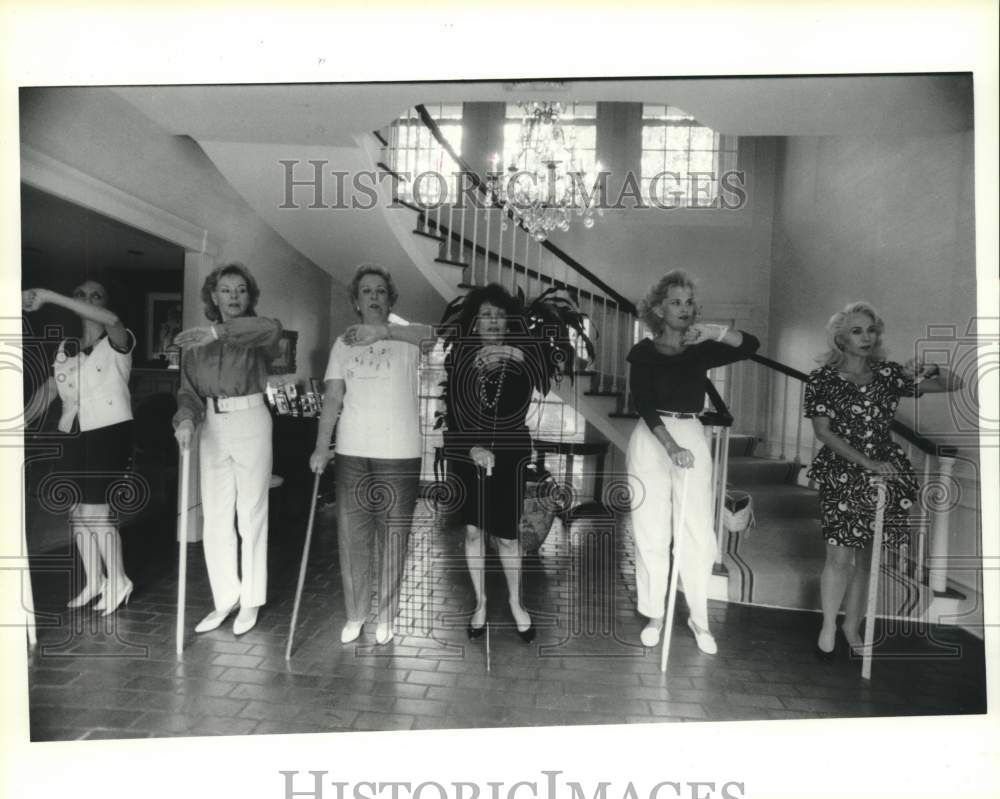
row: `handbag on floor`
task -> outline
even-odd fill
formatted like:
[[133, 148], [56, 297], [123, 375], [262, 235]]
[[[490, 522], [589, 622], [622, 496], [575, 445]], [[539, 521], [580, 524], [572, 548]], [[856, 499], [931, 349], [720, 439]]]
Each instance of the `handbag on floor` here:
[[747, 531], [756, 524], [753, 508], [753, 496], [747, 492], [738, 490], [728, 490], [726, 494], [723, 507], [723, 526], [727, 531], [737, 533]]
[[535, 481], [529, 479], [526, 487], [519, 527], [519, 538], [522, 544], [522, 550], [526, 553], [534, 553], [538, 551], [550, 534], [553, 529], [561, 529], [562, 521], [559, 515], [567, 509], [558, 491], [559, 486], [550, 474], [545, 474]]

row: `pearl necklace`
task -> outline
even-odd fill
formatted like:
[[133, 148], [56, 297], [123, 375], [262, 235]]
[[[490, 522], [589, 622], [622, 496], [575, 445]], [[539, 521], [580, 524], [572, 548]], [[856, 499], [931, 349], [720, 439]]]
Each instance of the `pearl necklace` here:
[[[478, 394], [481, 407], [492, 410], [496, 408], [500, 397], [507, 370], [507, 360], [503, 359], [498, 369], [494, 368], [488, 372], [484, 366], [480, 366], [478, 378]], [[491, 382], [494, 389], [492, 399], [488, 397], [488, 387]], [[495, 378], [491, 374], [498, 374]]]

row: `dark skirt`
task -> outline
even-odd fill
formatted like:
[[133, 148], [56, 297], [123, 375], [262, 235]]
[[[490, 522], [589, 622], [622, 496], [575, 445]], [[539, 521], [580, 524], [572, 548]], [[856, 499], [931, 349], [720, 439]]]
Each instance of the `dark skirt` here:
[[121, 484], [127, 475], [127, 469], [132, 451], [132, 439], [133, 421], [128, 421], [92, 430], [69, 434], [63, 440], [63, 457], [54, 469], [63, 474], [67, 480], [75, 485], [80, 497], [79, 502], [90, 504], [114, 504], [109, 492], [115, 483]]
[[459, 493], [459, 517], [462, 524], [475, 526], [498, 538], [513, 540], [517, 539], [522, 512], [526, 480], [526, 469], [531, 461], [531, 449], [521, 447], [513, 449], [494, 449], [495, 465], [490, 477], [466, 456], [449, 456], [450, 477], [457, 482], [456, 489]]

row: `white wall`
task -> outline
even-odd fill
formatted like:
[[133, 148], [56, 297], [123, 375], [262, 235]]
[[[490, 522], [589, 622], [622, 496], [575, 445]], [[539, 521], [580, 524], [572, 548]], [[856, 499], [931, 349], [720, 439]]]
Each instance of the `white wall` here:
[[[876, 305], [886, 322], [885, 340], [891, 359], [905, 362], [919, 346], [932, 351], [933, 359], [949, 358], [960, 363], [971, 353], [971, 341], [961, 342], [977, 314], [973, 228], [973, 134], [969, 132], [930, 136], [788, 138], [778, 152], [778, 183], [774, 216], [773, 265], [771, 277], [770, 322], [773, 357], [806, 372], [817, 366], [813, 358], [824, 350], [824, 324], [831, 314], [853, 300], [864, 299]], [[956, 470], [961, 486], [959, 505], [953, 516], [951, 552], [956, 555], [979, 554], [978, 442], [964, 417], [975, 418], [974, 394], [968, 389], [957, 395], [929, 395], [917, 401], [903, 399], [897, 416], [936, 442], [959, 445], [963, 461]], [[976, 380], [975, 372], [966, 370], [963, 377], [970, 386]], [[971, 582], [973, 574], [958, 579]]]
[[[240, 259], [251, 269], [261, 286], [260, 314], [279, 318], [286, 328], [298, 331], [298, 378], [323, 374], [331, 330], [331, 277], [293, 248], [260, 219], [225, 180], [195, 142], [186, 137], [171, 135], [111, 90], [99, 88], [22, 89], [20, 107], [21, 143], [206, 230], [218, 249], [216, 263]], [[200, 318], [199, 281], [188, 281], [185, 288], [185, 321], [190, 324]]]

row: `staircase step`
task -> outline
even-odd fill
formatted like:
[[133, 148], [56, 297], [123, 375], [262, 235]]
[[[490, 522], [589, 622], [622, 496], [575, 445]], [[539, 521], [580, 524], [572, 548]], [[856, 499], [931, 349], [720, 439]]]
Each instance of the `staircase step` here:
[[744, 434], [738, 434], [732, 433], [729, 439], [729, 453], [730, 457], [745, 456], [749, 456], [753, 455], [757, 440], [756, 436]]
[[463, 269], [470, 267], [468, 263], [453, 260], [444, 258], [435, 258], [435, 263], [439, 263], [459, 267]]
[[728, 462], [728, 479], [731, 484], [744, 487], [752, 485], [781, 484], [787, 484], [792, 483], [799, 467], [793, 462], [786, 460], [775, 460], [746, 456], [731, 456]]
[[745, 487], [731, 480], [729, 485], [748, 491], [754, 498], [754, 512], [760, 525], [775, 523], [779, 519], [796, 519], [804, 517], [818, 518], [819, 508], [818, 491], [794, 485], [749, 485]]
[[440, 242], [444, 242], [446, 237], [417, 229], [415, 228], [412, 232], [417, 235]]

